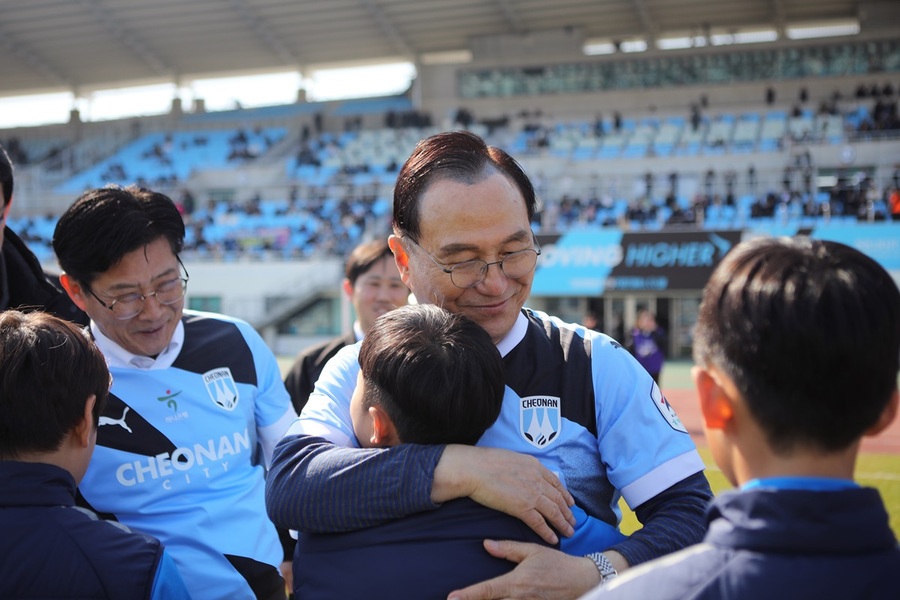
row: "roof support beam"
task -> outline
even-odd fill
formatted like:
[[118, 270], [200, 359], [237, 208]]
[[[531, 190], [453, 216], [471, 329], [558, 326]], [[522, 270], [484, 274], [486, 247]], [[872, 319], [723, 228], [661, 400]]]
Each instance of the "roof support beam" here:
[[176, 77], [175, 69], [154, 52], [150, 47], [136, 32], [126, 29], [122, 24], [115, 20], [108, 8], [100, 6], [97, 0], [81, 0], [96, 21], [102, 24], [108, 33], [129, 49], [159, 75], [172, 78]]
[[285, 64], [295, 66], [301, 62], [287, 46], [273, 33], [273, 29], [265, 24], [262, 20], [247, 4], [245, 0], [229, 0], [229, 3], [234, 11], [239, 15], [243, 22], [262, 42], [267, 48]]
[[784, 38], [786, 35], [786, 14], [784, 4], [784, 0], [772, 0], [773, 15], [772, 22], [779, 38]]
[[508, 0], [495, 0], [495, 4], [497, 5], [507, 22], [513, 33], [517, 34], [521, 34], [525, 33], [524, 27], [522, 25], [521, 21], [516, 13], [510, 6]]
[[76, 84], [63, 75], [56, 69], [49, 64], [44, 58], [32, 50], [16, 40], [7, 32], [0, 28], [0, 47], [9, 55], [14, 56], [27, 64], [42, 75], [48, 80], [55, 84], [64, 86], [70, 90], [75, 90]]
[[646, 6], [645, 0], [632, 0], [636, 11], [642, 26], [646, 33], [646, 40], [648, 47], [653, 45], [659, 33], [657, 24], [650, 14]]
[[401, 34], [397, 30], [381, 8], [376, 4], [374, 0], [360, 0], [362, 5], [369, 13], [398, 52], [413, 62], [417, 62], [418, 58], [418, 53], [414, 51]]

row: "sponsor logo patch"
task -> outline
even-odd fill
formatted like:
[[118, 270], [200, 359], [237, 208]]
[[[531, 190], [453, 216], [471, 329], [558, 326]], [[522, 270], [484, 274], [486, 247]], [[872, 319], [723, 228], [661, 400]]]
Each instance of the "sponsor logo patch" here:
[[520, 399], [520, 432], [523, 438], [536, 448], [545, 448], [558, 439], [561, 428], [560, 397], [538, 396], [530, 396]]
[[651, 396], [655, 406], [668, 423], [674, 430], [684, 433], [688, 433], [686, 429], [675, 412], [662, 393], [655, 382], [652, 387]]
[[225, 410], [232, 411], [237, 406], [239, 399], [239, 393], [231, 372], [228, 366], [216, 369], [203, 373], [202, 377], [210, 397], [214, 403]]

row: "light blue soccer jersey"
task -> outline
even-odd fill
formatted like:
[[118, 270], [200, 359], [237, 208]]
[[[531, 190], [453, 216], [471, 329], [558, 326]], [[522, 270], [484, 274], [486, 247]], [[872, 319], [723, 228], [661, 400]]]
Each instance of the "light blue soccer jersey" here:
[[[558, 475], [585, 513], [615, 527], [619, 521], [618, 502], [621, 494], [633, 509], [673, 485], [705, 469], [691, 438], [650, 376], [624, 348], [607, 336], [526, 308], [509, 335], [498, 346], [504, 358], [506, 370], [506, 389], [500, 416], [479, 441], [480, 446], [504, 448], [533, 456]], [[306, 407], [287, 434], [308, 434], [323, 437], [338, 445], [357, 446], [348, 410], [358, 368], [359, 344], [342, 349], [326, 366]]]
[[129, 526], [156, 536], [164, 543], [194, 598], [255, 598], [247, 579], [261, 572], [269, 573], [282, 562], [283, 552], [274, 527], [267, 517], [264, 502], [264, 471], [273, 447], [295, 415], [274, 357], [257, 333], [246, 323], [217, 315], [185, 311], [183, 344], [170, 367], [143, 369], [112, 364], [113, 388], [99, 424], [97, 444], [90, 466], [79, 488], [86, 501], [99, 513], [108, 513]]

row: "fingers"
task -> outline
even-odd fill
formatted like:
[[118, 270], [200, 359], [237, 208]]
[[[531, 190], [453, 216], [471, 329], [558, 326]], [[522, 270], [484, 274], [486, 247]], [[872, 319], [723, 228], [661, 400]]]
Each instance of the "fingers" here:
[[[515, 594], [516, 584], [525, 581], [522, 577], [522, 573], [515, 569], [509, 573], [450, 593], [447, 600], [494, 600], [512, 598]], [[546, 549], [539, 545], [521, 542], [484, 540], [484, 547], [492, 556], [516, 563], [520, 563], [529, 557]]]
[[565, 502], [559, 494], [556, 498], [549, 498], [546, 496], [539, 498], [535, 506], [535, 510], [542, 516], [545, 521], [563, 535], [567, 537], [574, 534], [574, 527], [575, 519], [570, 507]]

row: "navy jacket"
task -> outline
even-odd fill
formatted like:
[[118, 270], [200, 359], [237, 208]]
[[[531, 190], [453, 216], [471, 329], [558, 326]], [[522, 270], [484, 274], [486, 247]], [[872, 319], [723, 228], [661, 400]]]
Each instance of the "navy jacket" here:
[[70, 473], [54, 465], [0, 460], [0, 594], [0, 598], [107, 598], [119, 600], [162, 598], [187, 598], [187, 591], [180, 577], [157, 539], [133, 532], [120, 524], [101, 520], [92, 512], [74, 506], [75, 483]]
[[724, 494], [713, 502], [709, 515], [709, 529], [703, 543], [640, 566], [585, 596], [584, 600], [632, 599], [679, 600], [721, 600], [886, 599], [900, 599], [900, 548], [890, 528], [888, 515], [877, 490], [869, 487], [838, 491], [819, 491], [756, 489]]
[[482, 506], [467, 498], [446, 502], [436, 510], [419, 513], [377, 526], [346, 533], [326, 534], [300, 534], [293, 564], [295, 596], [298, 600], [372, 598], [446, 599], [449, 592], [511, 571], [516, 565], [511, 562], [493, 557], [483, 548], [483, 539], [510, 540], [547, 544], [518, 519]]

